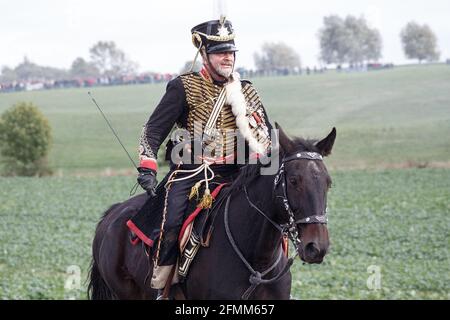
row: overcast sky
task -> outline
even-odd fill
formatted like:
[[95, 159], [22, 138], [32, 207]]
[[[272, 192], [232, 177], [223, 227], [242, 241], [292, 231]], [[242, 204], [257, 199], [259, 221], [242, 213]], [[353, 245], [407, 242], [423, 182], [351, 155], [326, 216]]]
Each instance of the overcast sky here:
[[[218, 18], [213, 0], [124, 0], [0, 0], [0, 66], [14, 67], [22, 61], [25, 54], [33, 63], [69, 69], [74, 59], [78, 57], [89, 59], [89, 48], [99, 40], [112, 40], [133, 60], [137, 62], [141, 71], [178, 72], [185, 62], [194, 58], [195, 50], [191, 42], [190, 29], [201, 22]], [[292, 47], [300, 54], [303, 66], [318, 65], [319, 46], [317, 36], [318, 31], [322, 25], [323, 17], [331, 14], [365, 16], [371, 26], [378, 28], [383, 38], [383, 62], [406, 63], [398, 35], [407, 22], [414, 20], [421, 24], [427, 23], [437, 35], [442, 61], [450, 57], [450, 0], [414, 0], [404, 1], [382, 0], [315, 0], [311, 1], [291, 0], [227, 0], [224, 9], [235, 30], [237, 46], [240, 50], [237, 55], [237, 66], [253, 67], [253, 54], [265, 41], [282, 41]]]

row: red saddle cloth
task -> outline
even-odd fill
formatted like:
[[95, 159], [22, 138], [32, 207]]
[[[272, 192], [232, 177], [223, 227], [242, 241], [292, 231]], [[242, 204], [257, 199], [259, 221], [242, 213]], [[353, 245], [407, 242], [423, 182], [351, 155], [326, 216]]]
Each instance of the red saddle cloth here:
[[[160, 223], [153, 223], [154, 228], [153, 232], [148, 232], [145, 234], [142, 229], [135, 225], [131, 219], [126, 222], [128, 227], [134, 235], [131, 240], [132, 245], [137, 245], [141, 240], [149, 246], [152, 247], [155, 239], [159, 233], [159, 229]], [[203, 209], [199, 204], [191, 214], [189, 214], [187, 218], [184, 222], [180, 231], [179, 236], [179, 242], [186, 242], [181, 240], [188, 239], [191, 229], [192, 225], [198, 215]], [[220, 192], [227, 183], [222, 183], [217, 186], [211, 193], [212, 198], [216, 199]], [[186, 234], [185, 238], [183, 236]]]
[[[180, 231], [178, 239], [181, 246], [183, 241], [183, 237], [185, 239], [189, 238], [185, 236], [186, 231], [189, 231], [190, 234], [190, 230], [188, 230], [188, 228], [193, 222], [197, 216], [203, 209], [199, 204], [194, 211], [190, 214], [184, 222]], [[222, 188], [228, 183], [223, 183], [219, 185], [211, 192], [212, 199], [216, 199]]]

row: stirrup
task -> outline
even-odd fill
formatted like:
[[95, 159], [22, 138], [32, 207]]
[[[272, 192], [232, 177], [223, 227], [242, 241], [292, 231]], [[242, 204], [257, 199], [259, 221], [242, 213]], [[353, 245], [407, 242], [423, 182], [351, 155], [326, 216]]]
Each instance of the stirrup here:
[[167, 298], [163, 298], [164, 289], [158, 289], [157, 294], [156, 300], [170, 300]]

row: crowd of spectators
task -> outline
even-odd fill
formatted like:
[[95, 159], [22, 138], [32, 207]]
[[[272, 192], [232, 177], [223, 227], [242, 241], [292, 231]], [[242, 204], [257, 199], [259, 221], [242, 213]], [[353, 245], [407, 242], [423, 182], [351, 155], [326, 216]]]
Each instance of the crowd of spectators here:
[[176, 74], [164, 73], [166, 74], [156, 73], [147, 73], [149, 74], [134, 75], [115, 77], [97, 77], [99, 78], [92, 77], [78, 78], [63, 80], [35, 79], [28, 79], [28, 80], [0, 83], [0, 92], [9, 92], [26, 91], [65, 88], [78, 88], [83, 87], [104, 86], [138, 84], [158, 83], [167, 82], [176, 77]]
[[[17, 81], [0, 83], [0, 92], [9, 92], [26, 91], [50, 89], [67, 88], [72, 88], [121, 85], [158, 83], [167, 82], [175, 78], [178, 74], [164, 73], [146, 73], [146, 74], [122, 76], [118, 77], [92, 77], [76, 78], [64, 80], [32, 79], [24, 81]], [[323, 74], [329, 70], [325, 67], [318, 68], [315, 66], [313, 67], [297, 68], [293, 70], [285, 69], [276, 69], [267, 71], [259, 71], [243, 68], [237, 68], [236, 71], [239, 72], [242, 78], [250, 78], [270, 76], [308, 75], [317, 74]], [[393, 64], [370, 63], [362, 66], [349, 66], [345, 68], [341, 66], [336, 67], [336, 72], [345, 72], [366, 71], [386, 69], [394, 68]], [[446, 64], [450, 64], [450, 59], [448, 59]]]

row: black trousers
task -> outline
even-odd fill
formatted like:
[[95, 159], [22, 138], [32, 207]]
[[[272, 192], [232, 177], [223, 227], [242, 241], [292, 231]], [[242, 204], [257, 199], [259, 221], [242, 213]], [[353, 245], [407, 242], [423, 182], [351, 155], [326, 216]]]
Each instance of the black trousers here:
[[[158, 262], [157, 264], [161, 266], [166, 265], [171, 265], [175, 264], [179, 254], [178, 237], [180, 231], [183, 223], [185, 214], [189, 203], [189, 195], [192, 187], [199, 181], [205, 178], [203, 171], [194, 177], [184, 180], [173, 182], [169, 188], [167, 196], [166, 219], [163, 227], [163, 231], [160, 248]], [[238, 166], [229, 164], [230, 165], [212, 165], [211, 167], [218, 179], [223, 178], [230, 178], [238, 172]], [[175, 178], [180, 178], [190, 175], [188, 174], [180, 174]], [[179, 169], [192, 169], [185, 166]]]

